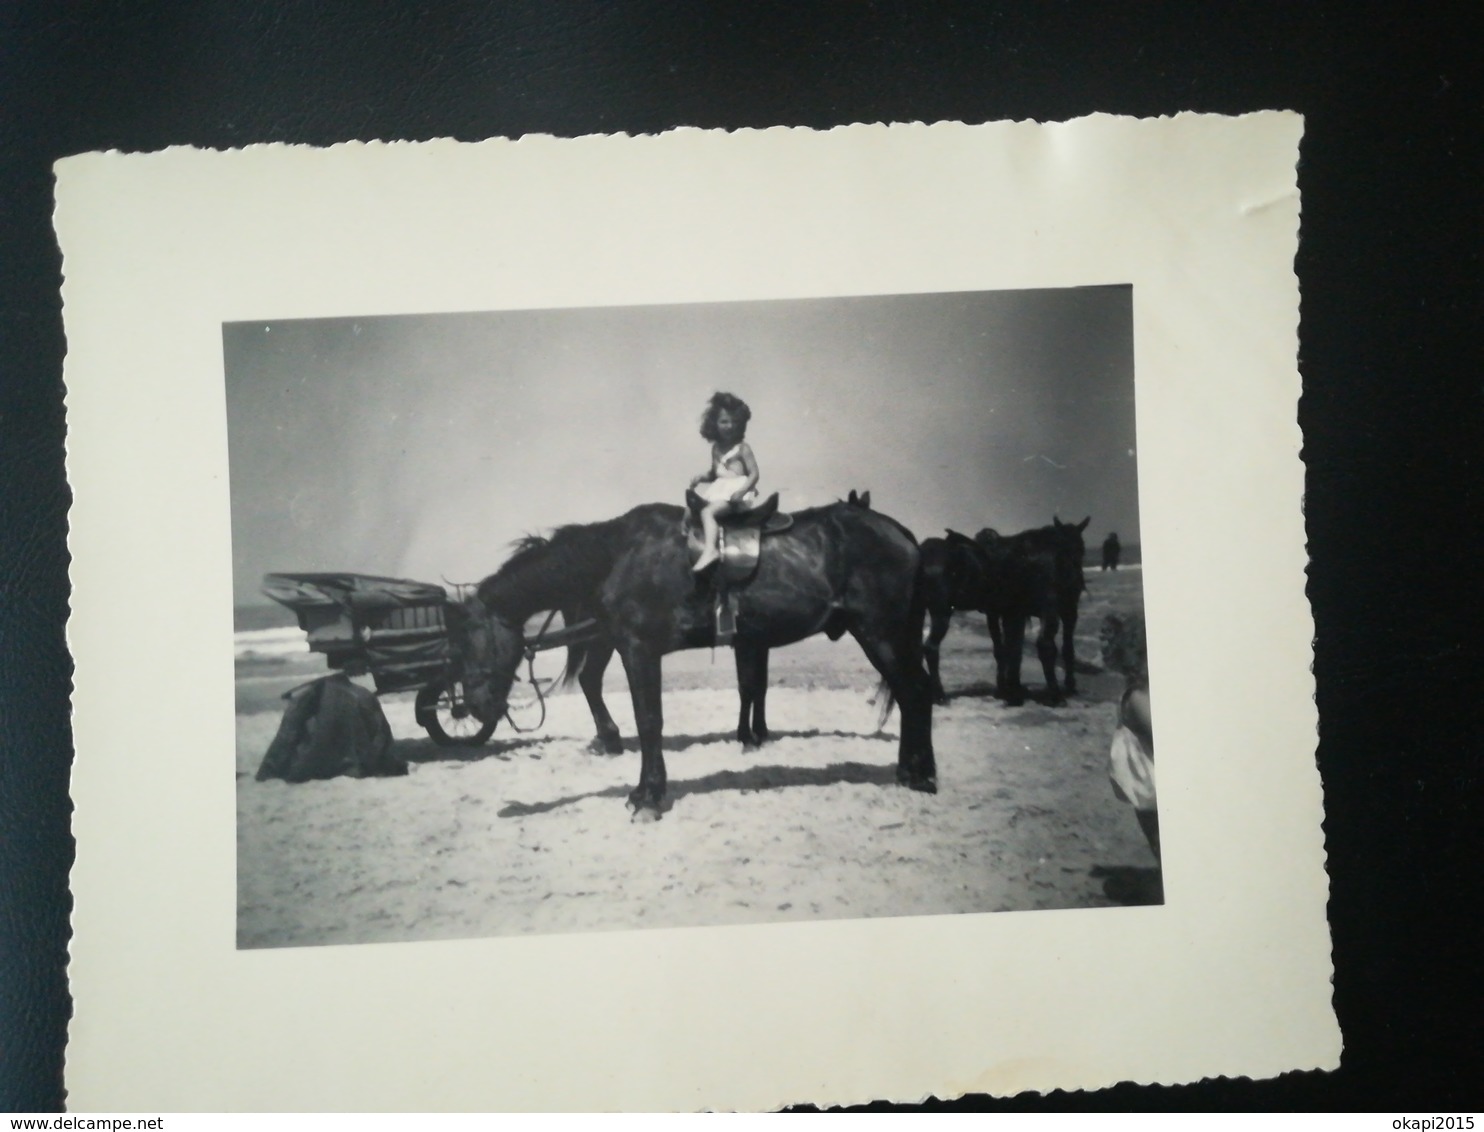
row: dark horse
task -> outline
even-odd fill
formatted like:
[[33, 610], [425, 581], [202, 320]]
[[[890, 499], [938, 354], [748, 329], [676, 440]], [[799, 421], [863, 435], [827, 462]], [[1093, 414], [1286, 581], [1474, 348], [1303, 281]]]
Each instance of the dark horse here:
[[[471, 711], [483, 721], [500, 718], [523, 651], [521, 626], [535, 611], [561, 609], [598, 619], [602, 642], [609, 642], [624, 664], [633, 699], [642, 757], [641, 777], [628, 802], [637, 811], [656, 817], [665, 809], [666, 771], [662, 752], [661, 657], [668, 652], [714, 644], [710, 585], [691, 574], [682, 527], [682, 507], [649, 503], [610, 521], [559, 528], [549, 539], [531, 540], [496, 573], [479, 584], [473, 597], [450, 609], [450, 635]], [[931, 739], [931, 694], [921, 656], [922, 607], [916, 593], [919, 551], [911, 533], [893, 520], [866, 508], [839, 503], [794, 514], [791, 528], [767, 538], [756, 574], [738, 594], [736, 646], [740, 674], [746, 659], [825, 631], [833, 640], [850, 632], [880, 674], [902, 717], [897, 779], [914, 790], [936, 791], [936, 772]], [[756, 687], [756, 673], [742, 683]]]
[[[1054, 516], [1052, 525], [1005, 537], [986, 527], [975, 536], [974, 543], [982, 550], [989, 565], [991, 584], [1002, 591], [997, 601], [1002, 639], [996, 645], [998, 691], [1012, 704], [1022, 703], [1026, 694], [1020, 676], [1026, 620], [1034, 615], [1041, 622], [1036, 648], [1045, 675], [1046, 702], [1055, 705], [1076, 692], [1074, 639], [1081, 594], [1085, 590], [1083, 534], [1091, 518], [1067, 525]], [[1058, 627], [1062, 634], [1063, 681], [1059, 688], [1055, 669], [1058, 653], [1056, 641]]]
[[[921, 590], [932, 623], [924, 651], [936, 701], [947, 702], [938, 671], [939, 648], [954, 610], [984, 612], [996, 657], [996, 693], [1013, 707], [1024, 703], [1027, 694], [1020, 677], [1026, 620], [1034, 615], [1041, 623], [1036, 646], [1046, 680], [1045, 702], [1056, 705], [1076, 691], [1074, 638], [1080, 596], [1085, 586], [1082, 572], [1084, 519], [1080, 524], [1064, 524], [1054, 517], [1053, 525], [1006, 537], [987, 527], [971, 539], [950, 529], [946, 539], [928, 539], [922, 544]], [[1062, 632], [1063, 681], [1056, 680], [1057, 632]]]
[[992, 585], [985, 555], [970, 538], [950, 530], [947, 538], [927, 538], [920, 545], [919, 589], [931, 624], [923, 650], [935, 700], [939, 705], [949, 702], [939, 672], [941, 643], [948, 631], [954, 611], [978, 611], [986, 614], [998, 661], [1001, 637], [998, 611], [994, 603], [995, 590]]
[[[604, 676], [615, 652], [614, 642], [600, 629], [592, 634], [567, 646], [567, 661], [555, 687], [568, 687], [575, 681], [583, 692], [593, 718], [597, 733], [589, 749], [610, 754], [622, 754], [623, 748], [622, 734], [608, 709], [602, 694]], [[734, 640], [740, 705], [737, 739], [747, 749], [755, 749], [772, 738], [766, 723], [766, 696], [768, 681], [768, 648]], [[594, 602], [588, 601], [560, 609], [565, 625], [574, 625], [599, 612]], [[517, 543], [517, 553], [540, 548], [549, 541], [533, 535]]]
[[[614, 652], [614, 643], [600, 632], [567, 646], [567, 662], [556, 686], [565, 687], [576, 681], [584, 694], [597, 731], [590, 748], [612, 754], [621, 754], [623, 749], [621, 734], [602, 696], [603, 679]], [[766, 697], [768, 686], [769, 648], [747, 641], [734, 641], [740, 706], [736, 737], [745, 749], [755, 749], [772, 738], [766, 722]], [[595, 614], [597, 605], [589, 594], [582, 601], [560, 609], [564, 625], [574, 625]], [[851, 489], [845, 503], [870, 509], [871, 492]], [[546, 540], [533, 535], [516, 543], [518, 552], [545, 546]]]

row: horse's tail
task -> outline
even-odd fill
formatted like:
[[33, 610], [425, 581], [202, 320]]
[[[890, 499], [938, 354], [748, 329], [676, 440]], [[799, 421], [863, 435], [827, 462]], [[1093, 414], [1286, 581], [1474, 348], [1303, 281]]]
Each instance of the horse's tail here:
[[909, 622], [912, 627], [912, 639], [920, 646], [926, 616], [935, 599], [944, 603], [951, 603], [956, 596], [951, 557], [948, 561], [932, 562], [923, 545], [918, 546], [918, 565], [914, 577], [909, 608]]
[[[911, 630], [904, 634], [901, 645], [906, 654], [900, 658], [904, 663], [903, 679], [909, 682], [920, 675], [925, 685], [930, 679], [926, 665], [922, 642], [924, 626], [933, 590], [938, 590], [938, 597], [947, 598], [942, 592], [941, 578], [935, 579], [934, 574], [941, 574], [941, 562], [938, 570], [929, 569], [919, 549], [917, 569], [914, 574], [909, 607], [908, 624]], [[896, 697], [887, 679], [883, 677], [869, 703], [879, 707], [877, 730], [883, 730], [892, 711], [896, 706]]]
[[[925, 625], [930, 609], [937, 615], [940, 610], [934, 603], [935, 596], [924, 568], [925, 563], [920, 560], [909, 608], [909, 623], [912, 631], [908, 634], [908, 644], [911, 654], [908, 659], [910, 664], [909, 678], [920, 674], [930, 689], [935, 681], [928, 668], [923, 639]], [[939, 603], [947, 605], [945, 617], [952, 614], [953, 603], [959, 598], [958, 584], [949, 586], [953, 593], [936, 595]]]
[[588, 658], [588, 645], [584, 642], [577, 642], [567, 646], [567, 659], [563, 670], [553, 687], [560, 690], [566, 690], [570, 688], [582, 673]]
[[883, 677], [869, 703], [878, 707], [877, 731], [885, 730], [884, 729], [890, 715], [895, 706], [895, 698], [887, 680]]

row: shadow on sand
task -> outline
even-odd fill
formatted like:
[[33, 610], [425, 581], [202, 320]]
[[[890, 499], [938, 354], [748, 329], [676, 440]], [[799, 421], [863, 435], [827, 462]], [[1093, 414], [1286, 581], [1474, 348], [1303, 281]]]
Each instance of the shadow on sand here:
[[[898, 738], [896, 734], [884, 731], [872, 732], [809, 729], [803, 730], [770, 731], [769, 742], [785, 739], [843, 738], [887, 742], [896, 742]], [[693, 746], [719, 743], [736, 744], [736, 731], [724, 731], [700, 735], [662, 736], [661, 749], [667, 752], [685, 750]], [[638, 751], [638, 739], [625, 739], [625, 751]]]
[[481, 746], [442, 746], [427, 738], [393, 740], [391, 752], [411, 764], [422, 764], [442, 762], [474, 762], [491, 758], [502, 761], [507, 761], [519, 755], [537, 751], [561, 740], [555, 736], [513, 738], [507, 741], [494, 740]]
[[[720, 771], [695, 779], [670, 781], [667, 800], [673, 802], [687, 796], [722, 791], [748, 792], [799, 787], [829, 786], [838, 784], [896, 786], [896, 763], [877, 765], [847, 762], [816, 768], [771, 765], [753, 767], [739, 771]], [[516, 818], [545, 813], [592, 798], [627, 799], [631, 787], [626, 784], [538, 803], [509, 803], [497, 812], [500, 818]]]
[[[946, 692], [946, 698], [949, 703], [958, 700], [1004, 700], [992, 682], [979, 681]], [[1025, 690], [1025, 704], [1047, 706], [1051, 701], [1045, 686], [1028, 686]], [[1089, 699], [1084, 692], [1072, 694], [1068, 702]]]
[[[575, 742], [569, 736], [514, 737], [504, 741], [494, 739], [480, 746], [442, 746], [427, 738], [394, 740], [391, 749], [393, 754], [412, 764], [447, 762], [475, 762], [490, 758], [502, 761], [540, 751], [553, 744], [567, 745]], [[787, 739], [841, 738], [895, 743], [899, 736], [889, 731], [866, 732], [833, 730], [808, 729], [770, 732], [769, 742]], [[737, 743], [734, 730], [693, 735], [665, 735], [662, 740], [662, 751], [679, 752], [695, 746]], [[582, 753], [604, 756], [608, 754], [597, 739], [580, 744]], [[638, 739], [631, 736], [624, 739], [624, 754], [638, 752]]]
[[1156, 867], [1106, 866], [1094, 866], [1088, 875], [1102, 880], [1105, 895], [1117, 904], [1128, 906], [1162, 905], [1164, 901], [1161, 869]]

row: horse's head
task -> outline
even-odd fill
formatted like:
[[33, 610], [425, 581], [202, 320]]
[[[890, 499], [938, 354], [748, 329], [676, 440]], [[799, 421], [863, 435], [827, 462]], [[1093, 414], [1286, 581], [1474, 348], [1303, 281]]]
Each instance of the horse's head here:
[[484, 723], [497, 722], [505, 712], [511, 687], [523, 653], [524, 643], [521, 627], [509, 624], [487, 609], [478, 597], [474, 596], [445, 607], [451, 649], [457, 674], [463, 685], [465, 699], [473, 715]]
[[1062, 523], [1054, 514], [1053, 519], [1053, 529], [1056, 539], [1058, 572], [1065, 574], [1063, 581], [1068, 584], [1075, 582], [1078, 590], [1085, 588], [1082, 578], [1082, 565], [1085, 553], [1084, 533], [1090, 522], [1090, 515], [1077, 524]]

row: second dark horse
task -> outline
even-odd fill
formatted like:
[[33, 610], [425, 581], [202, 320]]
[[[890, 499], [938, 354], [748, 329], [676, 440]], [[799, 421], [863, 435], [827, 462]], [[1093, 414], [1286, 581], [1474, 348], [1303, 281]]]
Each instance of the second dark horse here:
[[[633, 700], [642, 758], [640, 781], [628, 798], [635, 812], [658, 817], [666, 807], [667, 779], [662, 749], [661, 657], [668, 652], [714, 644], [709, 587], [690, 572], [682, 528], [682, 508], [650, 503], [610, 521], [559, 528], [550, 538], [529, 540], [501, 569], [480, 583], [474, 596], [450, 611], [451, 638], [471, 710], [483, 721], [501, 717], [523, 650], [521, 626], [537, 610], [562, 609], [597, 618], [602, 640], [611, 643], [625, 667]], [[921, 657], [922, 606], [916, 585], [920, 552], [910, 531], [880, 513], [842, 503], [797, 513], [791, 528], [769, 538], [756, 575], [739, 594], [736, 639], [740, 665], [748, 649], [756, 656], [824, 631], [832, 640], [850, 632], [879, 673], [902, 715], [896, 778], [905, 786], [932, 793], [937, 787], [931, 732], [932, 694]]]
[[[948, 700], [939, 676], [939, 649], [955, 610], [985, 613], [996, 660], [996, 694], [1014, 707], [1024, 703], [1027, 693], [1019, 679], [1026, 621], [1034, 615], [1041, 623], [1036, 645], [1046, 682], [1045, 700], [1054, 706], [1076, 691], [1074, 638], [1080, 596], [1085, 586], [1082, 570], [1084, 551], [1083, 533], [1090, 520], [1068, 525], [1054, 517], [1053, 525], [1005, 537], [986, 527], [972, 539], [950, 529], [944, 539], [926, 539], [922, 545], [922, 592], [932, 623], [924, 651], [935, 698], [940, 704]], [[1061, 630], [1064, 679], [1059, 683], [1056, 676], [1057, 634]]]

